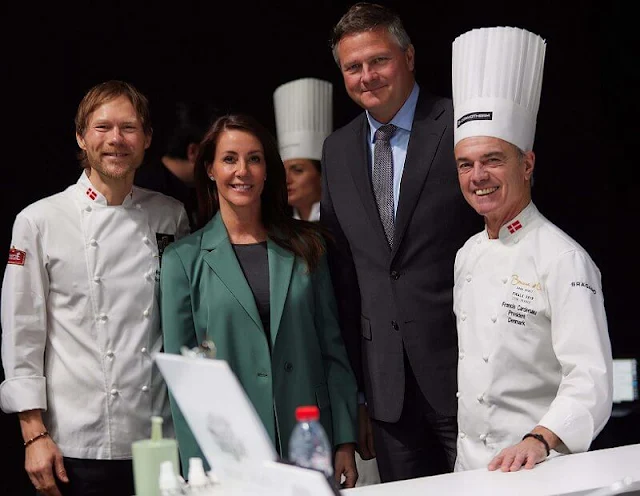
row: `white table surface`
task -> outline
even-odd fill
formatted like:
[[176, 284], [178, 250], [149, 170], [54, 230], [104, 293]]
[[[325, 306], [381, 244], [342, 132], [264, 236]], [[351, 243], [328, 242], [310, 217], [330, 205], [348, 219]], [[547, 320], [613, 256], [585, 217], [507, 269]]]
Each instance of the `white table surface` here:
[[340, 491], [345, 496], [399, 496], [451, 495], [498, 496], [503, 495], [534, 496], [557, 495], [605, 487], [626, 477], [631, 477], [633, 481], [640, 481], [640, 444], [625, 446], [556, 457], [539, 464], [532, 470], [521, 470], [513, 473], [491, 472], [485, 469], [481, 469], [354, 488]]

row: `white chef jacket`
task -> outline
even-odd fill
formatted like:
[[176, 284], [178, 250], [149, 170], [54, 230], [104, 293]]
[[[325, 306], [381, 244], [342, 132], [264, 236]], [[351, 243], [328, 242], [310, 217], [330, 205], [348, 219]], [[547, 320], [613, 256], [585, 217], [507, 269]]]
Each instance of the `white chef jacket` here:
[[593, 439], [606, 424], [612, 410], [612, 359], [599, 270], [584, 249], [575, 241], [540, 214], [532, 202], [519, 215], [501, 228], [498, 239], [489, 239], [486, 230], [470, 238], [457, 254], [455, 264], [454, 309], [457, 321], [459, 348], [458, 377], [458, 431], [456, 471], [485, 467], [501, 449], [516, 444], [537, 425], [544, 426], [560, 437], [562, 444], [555, 449], [559, 452], [580, 452], [588, 449]]
[[97, 459], [126, 459], [131, 457], [131, 442], [150, 436], [150, 416], [159, 414], [165, 418], [164, 431], [169, 436], [173, 433], [165, 384], [151, 356], [162, 347], [156, 291], [158, 287], [159, 256], [167, 241], [185, 236], [189, 230], [187, 214], [180, 202], [162, 194], [134, 187], [121, 206], [108, 206], [105, 198], [95, 190], [84, 172], [77, 182], [64, 191], [31, 204], [18, 214], [13, 227], [12, 248], [2, 287], [2, 358], [6, 379], [0, 386], [0, 407], [7, 413], [43, 408], [43, 420], [51, 436], [66, 457]]
[[[311, 222], [316, 222], [320, 220], [320, 202], [315, 202], [312, 206], [310, 214], [308, 221]], [[299, 213], [297, 209], [293, 207], [293, 218], [300, 220], [301, 218]]]

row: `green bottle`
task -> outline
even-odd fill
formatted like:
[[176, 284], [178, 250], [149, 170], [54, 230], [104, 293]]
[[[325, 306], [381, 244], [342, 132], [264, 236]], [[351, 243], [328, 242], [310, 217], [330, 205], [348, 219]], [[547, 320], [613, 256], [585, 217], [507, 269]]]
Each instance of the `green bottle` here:
[[163, 425], [163, 418], [158, 416], [151, 416], [151, 438], [132, 442], [132, 449], [134, 480], [136, 496], [160, 496], [159, 482], [160, 468], [163, 461], [171, 461], [174, 467], [179, 467], [179, 461], [177, 443], [175, 439], [163, 438], [162, 423]]

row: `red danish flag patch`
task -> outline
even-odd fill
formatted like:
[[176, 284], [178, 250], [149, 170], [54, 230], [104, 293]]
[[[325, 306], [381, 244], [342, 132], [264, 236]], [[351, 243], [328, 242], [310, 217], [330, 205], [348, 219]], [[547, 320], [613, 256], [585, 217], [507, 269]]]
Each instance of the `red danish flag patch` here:
[[22, 267], [25, 263], [26, 257], [26, 251], [19, 250], [14, 247], [12, 247], [9, 252], [8, 264], [21, 265]]
[[507, 228], [511, 234], [515, 233], [518, 230], [522, 228], [522, 223], [521, 225], [520, 221], [516, 220], [516, 221], [507, 226]]
[[86, 191], [85, 193], [91, 200], [95, 200], [97, 196], [97, 194], [93, 189], [89, 187]]

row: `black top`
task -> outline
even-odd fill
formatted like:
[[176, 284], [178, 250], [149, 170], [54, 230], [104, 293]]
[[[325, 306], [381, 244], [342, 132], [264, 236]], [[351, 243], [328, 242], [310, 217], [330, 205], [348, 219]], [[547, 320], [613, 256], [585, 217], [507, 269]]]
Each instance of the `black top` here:
[[262, 324], [266, 334], [270, 351], [271, 349], [270, 322], [270, 303], [269, 274], [267, 241], [251, 244], [232, 244], [233, 248], [240, 265], [253, 294]]
[[185, 207], [189, 220], [190, 227], [192, 233], [197, 227], [197, 199], [195, 187], [185, 183], [176, 176], [168, 169], [164, 165], [160, 160], [156, 162], [146, 163], [137, 170], [133, 180], [136, 186], [159, 192], [172, 197], [183, 203]]

